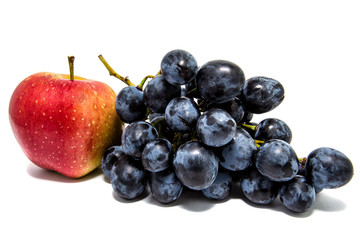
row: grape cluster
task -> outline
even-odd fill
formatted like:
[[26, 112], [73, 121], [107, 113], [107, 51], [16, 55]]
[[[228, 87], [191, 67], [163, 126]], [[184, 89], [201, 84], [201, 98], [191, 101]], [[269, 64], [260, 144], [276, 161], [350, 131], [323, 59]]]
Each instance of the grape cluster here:
[[179, 198], [185, 189], [203, 192], [204, 197], [215, 200], [222, 200], [228, 197], [235, 181], [239, 181], [244, 196], [251, 202], [264, 205], [270, 203], [278, 196], [285, 207], [296, 212], [304, 212], [310, 209], [314, 203], [317, 194], [323, 189], [341, 187], [350, 181], [353, 175], [353, 165], [347, 157], [337, 150], [325, 147], [314, 150], [305, 158], [299, 158], [291, 145], [292, 133], [289, 127], [284, 121], [274, 118], [265, 119], [257, 124], [251, 122], [253, 115], [267, 112], [277, 107], [284, 99], [284, 88], [279, 81], [266, 77], [253, 77], [246, 80], [242, 69], [234, 63], [223, 60], [210, 61], [199, 67], [193, 55], [183, 50], [173, 50], [166, 54], [161, 61], [161, 71], [144, 85], [124, 87], [118, 94], [115, 105], [118, 115], [127, 125], [122, 134], [121, 145], [109, 148], [105, 153], [102, 160], [102, 168], [105, 176], [109, 179], [115, 192], [124, 199], [135, 199], [149, 186], [152, 197], [164, 204], [172, 202]]

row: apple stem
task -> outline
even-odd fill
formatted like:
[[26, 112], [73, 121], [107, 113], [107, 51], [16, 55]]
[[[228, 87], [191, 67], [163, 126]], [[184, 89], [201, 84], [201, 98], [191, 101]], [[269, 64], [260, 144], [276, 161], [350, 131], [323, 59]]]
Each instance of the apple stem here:
[[73, 81], [74, 81], [74, 63], [75, 57], [73, 56], [68, 56], [68, 60], [70, 72], [70, 80]]
[[113, 70], [113, 69], [107, 62], [102, 55], [100, 55], [98, 56], [101, 62], [102, 62], [109, 72], [110, 76], [113, 76], [119, 79], [129, 86], [137, 86], [131, 82], [128, 78], [129, 77], [125, 77], [125, 78], [120, 75]]

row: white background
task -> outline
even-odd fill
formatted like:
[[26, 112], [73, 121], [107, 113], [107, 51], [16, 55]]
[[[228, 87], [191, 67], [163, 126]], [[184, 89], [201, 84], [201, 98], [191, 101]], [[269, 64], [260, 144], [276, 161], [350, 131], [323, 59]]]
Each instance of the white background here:
[[[196, 1], [192, 0], [172, 1], [66, 1], [22, 1], [14, 0], [0, 2], [0, 52], [1, 104], [0, 239], [97, 239], [196, 239], [302, 239], [317, 236], [323, 239], [354, 239], [360, 235], [357, 220], [359, 215], [359, 133], [360, 41], [359, 30], [360, 16], [357, 1]], [[319, 194], [313, 210], [303, 214], [294, 214], [286, 210], [277, 199], [270, 207], [258, 207], [243, 201], [237, 188], [229, 200], [219, 203], [209, 201], [195, 194], [188, 194], [169, 206], [158, 205], [150, 196], [130, 202], [114, 197], [111, 185], [105, 181], [100, 169], [81, 179], [75, 180], [37, 168], [23, 154], [11, 131], [8, 118], [8, 103], [14, 88], [27, 76], [40, 71], [68, 73], [67, 55], [75, 55], [75, 75], [105, 82], [117, 92], [125, 85], [109, 75], [96, 56], [102, 53], [116, 71], [137, 83], [146, 75], [159, 71], [161, 58], [169, 51], [176, 48], [181, 48], [193, 54], [200, 65], [210, 60], [225, 59], [237, 63], [243, 70], [247, 78], [258, 75], [268, 76], [279, 80], [285, 88], [285, 101], [272, 112], [254, 117], [257, 122], [267, 117], [276, 117], [285, 121], [293, 131], [293, 146], [299, 156], [305, 156], [317, 147], [326, 146], [335, 148], [346, 154], [354, 163], [355, 175], [349, 184], [337, 190], [325, 190]]]

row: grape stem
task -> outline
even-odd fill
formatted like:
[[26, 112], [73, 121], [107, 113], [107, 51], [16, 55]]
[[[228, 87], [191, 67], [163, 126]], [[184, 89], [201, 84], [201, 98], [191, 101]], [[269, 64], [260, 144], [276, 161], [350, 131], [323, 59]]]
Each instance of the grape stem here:
[[147, 110], [144, 118], [144, 121], [147, 119], [151, 112], [148, 108]]
[[307, 160], [307, 158], [305, 157], [301, 158], [298, 158], [299, 163], [304, 166]]
[[255, 144], [258, 149], [261, 145], [262, 144], [266, 141], [254, 139]]
[[252, 130], [255, 131], [257, 130], [257, 125], [251, 125], [243, 123], [241, 125], [244, 127]]
[[142, 92], [143, 88], [143, 87], [146, 81], [150, 78], [154, 78], [159, 75], [161, 75], [161, 70], [159, 70], [159, 71], [155, 76], [153, 75], [148, 75], [144, 77], [144, 78], [137, 87], [137, 89], [141, 90]]
[[75, 57], [73, 56], [68, 56], [68, 60], [70, 73], [70, 81], [74, 81], [74, 63]]
[[179, 146], [181, 142], [182, 133], [178, 132], [177, 132], [174, 137], [173, 140], [173, 148], [175, 152]]
[[197, 88], [194, 88], [189, 91], [185, 93], [187, 94], [184, 95], [188, 96], [196, 92], [197, 92]]
[[254, 139], [255, 143], [261, 145], [259, 144], [263, 144], [265, 142], [262, 140], [258, 140]]
[[206, 101], [207, 100], [204, 100], [200, 101], [200, 103], [198, 105], [199, 108], [203, 107], [204, 105], [205, 107]]
[[129, 86], [137, 86], [131, 82], [128, 78], [129, 77], [125, 77], [125, 78], [120, 75], [113, 70], [113, 69], [104, 58], [102, 55], [97, 56], [104, 65], [109, 72], [110, 76], [113, 76], [119, 79]]
[[[158, 119], [154, 122], [151, 123], [151, 125], [155, 127], [159, 124], [165, 122], [165, 118], [163, 117], [159, 117], [159, 119]], [[147, 113], [149, 112], [150, 113], [149, 109]]]
[[152, 75], [148, 75], [144, 77], [144, 78], [137, 87], [137, 89], [142, 90], [145, 83], [149, 78], [154, 78], [156, 77]]

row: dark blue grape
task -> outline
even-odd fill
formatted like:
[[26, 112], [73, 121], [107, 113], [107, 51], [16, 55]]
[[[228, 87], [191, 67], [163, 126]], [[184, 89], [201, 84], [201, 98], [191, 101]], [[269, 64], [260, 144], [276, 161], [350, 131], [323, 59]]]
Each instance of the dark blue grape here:
[[136, 161], [131, 157], [127, 155], [123, 155], [113, 166], [111, 172], [111, 183], [114, 190], [120, 197], [127, 199], [133, 199], [139, 196], [144, 190], [147, 184], [147, 177], [146, 172], [143, 168], [140, 161]]
[[149, 113], [148, 117], [148, 121], [151, 123], [155, 122], [161, 119], [159, 118], [161, 117], [165, 119], [164, 114], [165, 113]]
[[163, 170], [169, 167], [170, 163], [172, 160], [173, 151], [171, 143], [166, 139], [164, 138], [157, 138], [147, 143], [142, 152], [142, 163], [145, 169], [151, 172], [158, 172]]
[[202, 98], [200, 94], [199, 95], [199, 91], [197, 91], [196, 78], [194, 78], [194, 79], [190, 81], [185, 85], [186, 91], [186, 96], [192, 98], [200, 99]]
[[209, 103], [206, 107], [207, 110], [213, 108], [219, 108], [224, 110], [230, 114], [234, 119], [237, 122], [235, 123], [239, 123], [243, 117], [245, 113], [240, 101], [238, 98], [235, 98], [227, 102], [219, 104], [213, 103]]
[[110, 180], [110, 176], [112, 167], [120, 158], [121, 157], [125, 154], [121, 146], [113, 146], [109, 148], [108, 148], [105, 152], [102, 159], [102, 165], [101, 163], [102, 169], [102, 170], [106, 178]]
[[252, 120], [253, 116], [253, 113], [250, 113], [246, 111], [244, 111], [244, 113], [243, 118], [239, 121], [243, 123], [248, 123]]
[[159, 137], [164, 138], [171, 140], [173, 139], [176, 133], [172, 130], [170, 128], [167, 123], [165, 119], [165, 115], [164, 113], [160, 115], [159, 115], [156, 117], [151, 117], [150, 123], [152, 125], [157, 129], [159, 136]]
[[173, 85], [166, 81], [164, 77], [162, 75], [158, 75], [149, 82], [146, 86], [144, 90], [144, 100], [146, 105], [152, 113], [153, 112], [162, 113], [164, 112], [166, 107], [171, 100], [176, 97], [180, 97], [181, 95], [181, 87], [177, 85]]
[[322, 147], [315, 150], [311, 152], [307, 158], [306, 165], [306, 176], [312, 184], [316, 186], [318, 189], [331, 188], [337, 188], [342, 186], [346, 184], [351, 180], [354, 173], [353, 166], [349, 158], [339, 151], [331, 148], [326, 147]]
[[284, 206], [290, 210], [296, 212], [300, 213], [308, 211], [313, 205], [316, 199], [316, 195], [314, 187], [306, 182], [306, 180], [304, 176], [297, 175], [290, 181], [283, 184], [279, 191], [279, 197]]
[[299, 165], [298, 158], [295, 152], [291, 146], [286, 142], [282, 140], [274, 139], [275, 140], [270, 140], [261, 145], [259, 148], [255, 158], [255, 163], [257, 168], [261, 174], [269, 178], [270, 180], [283, 182], [291, 180], [299, 171]]
[[243, 87], [245, 80], [244, 74], [240, 67], [233, 63], [228, 61], [222, 60], [215, 60], [206, 63], [201, 67], [196, 77], [197, 85], [197, 89], [203, 98], [210, 102], [218, 103], [222, 103], [227, 102], [239, 95], [242, 87]]
[[157, 138], [158, 138], [158, 133], [155, 127], [154, 127], [150, 124], [144, 121], [138, 121], [130, 124], [125, 128], [122, 134], [122, 143], [123, 149], [126, 154], [138, 159], [141, 158], [142, 151], [145, 146], [148, 142]]
[[165, 113], [165, 118], [168, 125], [173, 131], [180, 132], [188, 132], [192, 130], [196, 125], [197, 121], [200, 116], [200, 112], [196, 104], [192, 99], [185, 97], [179, 97], [173, 99], [166, 108]]
[[209, 146], [214, 147], [218, 147], [223, 146], [231, 141], [231, 139], [235, 136], [236, 130], [236, 124], [235, 120], [231, 117], [229, 113], [221, 109], [214, 108], [214, 109], [209, 110], [202, 114], [198, 120], [196, 128], [198, 137], [200, 141]]
[[133, 86], [127, 86], [120, 91], [116, 98], [115, 103], [115, 109], [118, 115], [122, 121], [126, 123], [130, 123], [135, 121], [142, 120], [145, 118], [147, 110], [143, 97], [143, 92], [135, 87]]
[[219, 172], [215, 180], [209, 187], [202, 190], [203, 195], [207, 198], [214, 200], [223, 200], [227, 198], [230, 194], [231, 190], [232, 179], [231, 175], [225, 172]]
[[149, 181], [150, 189], [153, 198], [154, 198], [161, 203], [167, 204], [173, 202], [178, 199], [181, 195], [183, 191], [183, 186], [179, 180], [177, 178], [174, 172], [170, 169], [166, 169], [166, 170], [159, 172], [154, 173], [150, 173]]
[[220, 162], [221, 166], [228, 170], [235, 171], [239, 171], [244, 170], [251, 165], [253, 157], [257, 150], [257, 147], [253, 139], [248, 132], [240, 128], [238, 128], [234, 137], [230, 142], [221, 148], [220, 153]]
[[283, 101], [284, 97], [284, 89], [280, 82], [276, 80], [270, 78], [264, 77], [254, 77], [247, 80], [244, 85], [241, 92], [241, 98], [243, 105], [244, 109], [249, 112], [258, 114], [267, 112], [275, 108]]
[[191, 189], [196, 190], [201, 190], [206, 188], [210, 186], [214, 181], [217, 175], [218, 171], [218, 157], [209, 149], [202, 145], [196, 141], [191, 141], [181, 145], [178, 149], [175, 155], [173, 163], [174, 170], [176, 175], [183, 185]]
[[251, 168], [246, 170], [242, 178], [241, 183], [241, 188], [244, 195], [248, 200], [256, 204], [266, 205], [270, 203], [277, 197], [279, 185], [275, 182], [270, 180], [266, 177], [259, 173], [259, 171], [255, 168]]
[[266, 141], [272, 139], [280, 139], [290, 143], [292, 139], [292, 133], [289, 127], [286, 123], [281, 120], [274, 118], [268, 118], [263, 120], [258, 124], [254, 138], [258, 140]]
[[170, 83], [174, 85], [181, 85], [185, 84], [195, 78], [198, 71], [197, 63], [195, 59], [191, 54], [186, 51], [177, 49], [178, 50], [173, 50], [167, 53], [163, 58], [161, 62], [161, 70], [162, 74], [166, 80]]

